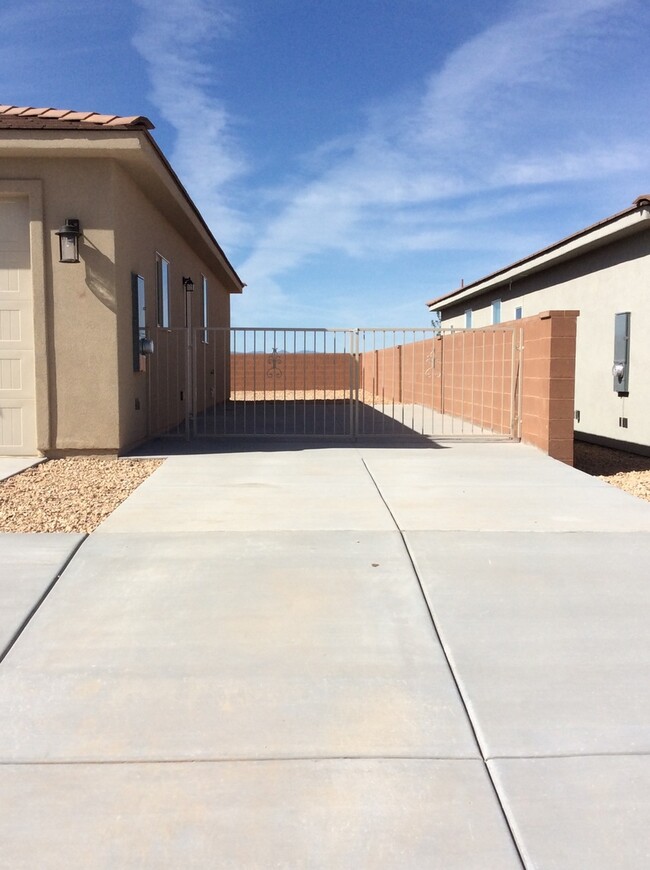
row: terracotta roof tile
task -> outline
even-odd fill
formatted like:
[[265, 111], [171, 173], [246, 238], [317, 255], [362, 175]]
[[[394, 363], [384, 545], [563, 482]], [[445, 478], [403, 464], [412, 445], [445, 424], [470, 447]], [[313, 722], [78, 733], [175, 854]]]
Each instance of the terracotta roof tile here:
[[115, 117], [113, 120], [106, 122], [106, 126], [124, 125], [135, 126], [146, 126], [152, 124], [145, 116], [128, 116], [126, 117]]
[[112, 115], [93, 113], [87, 120], [93, 123], [105, 124], [116, 119], [116, 115]]
[[47, 111], [47, 107], [34, 108], [30, 107], [25, 109], [22, 113], [22, 117], [38, 116], [42, 114]]
[[[65, 120], [72, 121], [74, 120], [79, 121], [85, 120], [90, 118], [94, 113], [90, 112], [70, 112], [65, 115]], [[32, 112], [36, 113], [37, 109]]]
[[44, 129], [61, 129], [72, 128], [76, 129], [127, 128], [153, 129], [154, 125], [146, 116], [137, 115], [124, 117], [115, 115], [48, 107], [25, 107], [6, 105], [0, 105], [0, 128], [25, 129], [39, 128]]

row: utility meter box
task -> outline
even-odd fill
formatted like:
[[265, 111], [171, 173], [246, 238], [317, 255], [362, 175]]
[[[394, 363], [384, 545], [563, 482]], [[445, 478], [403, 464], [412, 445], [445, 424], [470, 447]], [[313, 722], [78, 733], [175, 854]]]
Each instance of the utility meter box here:
[[629, 392], [629, 353], [630, 331], [630, 312], [623, 312], [615, 314], [615, 330], [614, 361], [612, 370], [614, 391], [620, 394]]

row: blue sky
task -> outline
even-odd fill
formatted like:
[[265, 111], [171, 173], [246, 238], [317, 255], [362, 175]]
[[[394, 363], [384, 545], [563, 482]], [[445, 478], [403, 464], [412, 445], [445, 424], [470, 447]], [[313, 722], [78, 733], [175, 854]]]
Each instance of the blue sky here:
[[146, 115], [155, 123], [155, 136], [248, 287], [233, 303], [233, 322], [238, 325], [319, 326], [427, 326], [431, 319], [424, 303], [629, 205], [638, 194], [650, 192], [650, 122], [648, 77], [644, 61], [650, 27], [648, 0], [224, 0], [89, 0], [73, 5], [40, 0], [5, 0], [0, 8], [2, 103]]

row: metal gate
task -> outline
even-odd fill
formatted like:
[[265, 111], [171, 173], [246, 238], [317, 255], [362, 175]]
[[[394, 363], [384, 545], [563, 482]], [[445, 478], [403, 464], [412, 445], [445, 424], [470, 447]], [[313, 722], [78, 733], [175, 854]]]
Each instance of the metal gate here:
[[490, 327], [472, 330], [418, 329], [383, 329], [189, 328], [159, 329], [154, 336], [155, 349], [149, 369], [150, 434], [191, 437], [242, 436], [330, 437], [352, 438], [369, 436], [518, 438], [520, 349], [518, 328]]

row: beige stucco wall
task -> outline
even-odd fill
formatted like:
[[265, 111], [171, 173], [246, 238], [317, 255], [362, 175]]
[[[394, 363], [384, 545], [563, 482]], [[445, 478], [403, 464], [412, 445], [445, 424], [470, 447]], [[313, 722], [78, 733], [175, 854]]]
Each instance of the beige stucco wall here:
[[[183, 276], [192, 276], [196, 290], [189, 297], [191, 321], [194, 326], [202, 325], [201, 274], [208, 279], [209, 304], [208, 309], [210, 326], [229, 327], [230, 307], [229, 293], [214, 273], [178, 231], [151, 202], [130, 174], [116, 163], [112, 165], [112, 174], [115, 209], [116, 291], [117, 305], [120, 436], [119, 443], [122, 448], [143, 440], [156, 422], [151, 419], [150, 396], [150, 377], [164, 349], [170, 345], [157, 335], [156, 284], [156, 252], [170, 262], [170, 325], [172, 329], [186, 326], [186, 296], [182, 283]], [[156, 344], [156, 359], [147, 360], [148, 372], [133, 372], [132, 336], [131, 273], [141, 274], [145, 281], [147, 327]], [[186, 366], [182, 352], [185, 336], [172, 336], [170, 343], [180, 351], [170, 362], [174, 366]], [[177, 389], [170, 384], [170, 401], [174, 401], [179, 413], [184, 411]], [[164, 385], [158, 380], [157, 388], [162, 389]], [[136, 399], [140, 409], [136, 411]]]
[[[650, 447], [650, 304], [650, 228], [639, 231], [541, 272], [527, 276], [443, 311], [443, 326], [465, 327], [465, 309], [472, 307], [473, 328], [491, 323], [493, 299], [501, 298], [501, 322], [513, 319], [516, 306], [522, 306], [524, 318], [549, 309], [576, 309], [580, 311], [577, 329], [575, 407], [581, 418], [574, 428], [580, 433]], [[629, 397], [622, 397], [614, 392], [612, 374], [615, 313], [631, 311], [630, 366]], [[619, 416], [628, 418], [628, 428], [619, 427]]]
[[[147, 325], [154, 331], [156, 320], [156, 251], [170, 261], [171, 327], [185, 326], [185, 297], [181, 277], [191, 275], [196, 288], [191, 300], [192, 323], [200, 325], [202, 316], [201, 274], [208, 278], [210, 326], [228, 326], [230, 306], [225, 281], [231, 280], [230, 290], [239, 289], [215, 246], [144, 133], [91, 133], [71, 136], [61, 133], [3, 131], [0, 137], [0, 190], [16, 190], [29, 196], [35, 295], [35, 308], [38, 448], [48, 455], [96, 450], [120, 453], [152, 432], [149, 409], [150, 373], [133, 372], [131, 272], [141, 274], [146, 281]], [[79, 218], [83, 233], [78, 264], [59, 264], [57, 230], [67, 218]]]
[[[111, 171], [105, 160], [84, 160], [82, 173], [78, 162], [72, 159], [4, 158], [0, 164], [0, 185], [11, 179], [29, 179], [39, 184], [42, 192], [43, 284], [34, 294], [42, 294], [42, 302], [35, 307], [37, 343], [36, 356], [37, 383], [46, 383], [49, 396], [47, 421], [40, 412], [37, 419], [38, 448], [46, 453], [61, 449], [84, 450], [101, 441], [109, 449], [118, 446], [116, 339], [116, 320], [114, 286], [113, 205]], [[75, 264], [59, 264], [57, 230], [68, 217], [79, 218], [84, 231], [82, 262]], [[42, 387], [38, 392], [42, 411]]]

